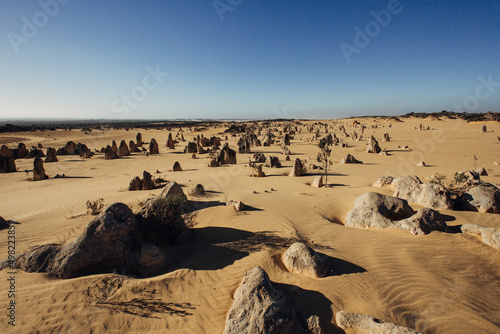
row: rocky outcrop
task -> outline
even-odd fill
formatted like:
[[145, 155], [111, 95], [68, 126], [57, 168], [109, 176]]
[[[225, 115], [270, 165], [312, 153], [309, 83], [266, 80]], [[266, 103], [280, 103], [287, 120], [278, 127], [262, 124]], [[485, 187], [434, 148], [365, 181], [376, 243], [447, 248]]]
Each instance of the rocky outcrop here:
[[281, 168], [282, 166], [280, 162], [278, 157], [272, 156], [268, 156], [266, 159], [264, 166], [266, 167], [273, 168]]
[[40, 158], [38, 157], [34, 159], [33, 177], [32, 180], [35, 181], [43, 180], [48, 179], [48, 177], [45, 172], [45, 170], [43, 164], [43, 160]]
[[378, 319], [376, 319], [371, 316], [363, 314], [347, 312], [342, 310], [336, 313], [336, 323], [342, 330], [352, 329], [359, 334], [420, 334], [420, 333], [412, 329], [383, 321]]
[[231, 200], [227, 202], [226, 201], [226, 206], [233, 206], [234, 210], [239, 211], [243, 211], [245, 207], [245, 205], [244, 203], [240, 201], [235, 201]]
[[24, 143], [18, 143], [18, 148], [13, 150], [14, 155], [14, 159], [20, 159], [25, 158], [27, 157], [29, 153]]
[[[130, 274], [135, 275], [140, 274], [143, 270], [149, 273], [164, 269], [159, 267], [152, 268], [149, 264], [160, 255], [155, 255], [151, 261], [145, 263], [145, 267], [141, 269], [141, 262], [142, 242], [138, 230], [136, 217], [128, 206], [122, 203], [116, 203], [109, 206], [98, 216], [89, 222], [82, 234], [74, 241], [66, 245], [49, 244], [37, 247], [26, 253], [15, 258], [15, 267], [28, 272], [45, 272], [57, 278], [70, 278], [94, 274], [111, 272], [115, 270], [121, 274]], [[146, 255], [154, 255], [154, 250], [145, 248]], [[8, 263], [3, 262], [0, 267], [5, 269]]]
[[246, 273], [241, 284], [236, 291], [234, 297], [234, 301], [228, 314], [223, 334], [304, 334], [305, 330], [300, 323], [296, 316], [294, 308], [293, 302], [289, 296], [271, 282], [266, 272], [260, 267], [256, 267]]
[[321, 256], [312, 249], [303, 243], [293, 243], [284, 254], [282, 258], [283, 263], [288, 271], [298, 274], [305, 275], [315, 278], [319, 278], [327, 276], [331, 273], [332, 269], [328, 264], [324, 256]]
[[392, 183], [394, 179], [392, 176], [383, 176], [376, 180], [372, 187], [384, 187], [391, 186]]
[[162, 191], [158, 197], [162, 198], [166, 197], [170, 195], [178, 195], [187, 200], [187, 198], [182, 189], [176, 182], [172, 181], [173, 182], [170, 182], [164, 187]]
[[15, 172], [18, 170], [17, 169], [14, 158], [13, 156], [8, 156], [0, 155], [0, 173], [10, 173]]
[[458, 204], [459, 208], [463, 210], [472, 211], [476, 211], [484, 213], [493, 213], [500, 214], [500, 189], [492, 184], [485, 183], [478, 186], [473, 187], [459, 197]]
[[477, 185], [481, 184], [480, 176], [478, 172], [471, 170], [465, 170], [457, 172], [456, 172], [454, 176], [453, 185], [456, 188], [461, 188], [468, 189]]
[[107, 145], [107, 146], [104, 153], [105, 155], [105, 159], [108, 160], [117, 159], [119, 158], [117, 153], [113, 150], [111, 146]]
[[500, 228], [491, 228], [483, 226], [476, 224], [465, 224], [461, 226], [461, 231], [465, 234], [469, 234], [479, 236], [482, 238], [482, 242], [496, 249], [500, 249]]
[[2, 145], [0, 149], [0, 154], [1, 156], [5, 156], [14, 158], [14, 152], [5, 145]]
[[51, 147], [47, 148], [46, 155], [45, 163], [59, 162], [58, 161], [58, 159], [56, 155], [56, 150], [53, 148], [49, 148]]
[[255, 153], [253, 156], [253, 160], [258, 163], [262, 163], [266, 162], [266, 156], [262, 153]]
[[172, 136], [172, 133], [169, 133], [168, 139], [166, 145], [169, 149], [175, 149], [175, 144], [174, 140]]
[[117, 154], [120, 157], [127, 156], [131, 156], [129, 148], [125, 141], [126, 140], [122, 140], [118, 149]]
[[158, 188], [152, 178], [152, 176], [149, 172], [145, 171], [143, 171], [143, 178], [138, 177], [138, 176], [133, 179], [130, 183], [128, 189], [129, 191], [150, 190]]
[[224, 146], [221, 150], [218, 155], [217, 162], [218, 160], [219, 165], [230, 164], [236, 164], [236, 151], [230, 149], [228, 145], [224, 145]]
[[153, 138], [152, 138], [150, 142], [149, 149], [149, 153], [150, 155], [159, 154], [159, 149], [157, 141]]
[[347, 156], [341, 159], [339, 163], [340, 164], [363, 164], [363, 162], [356, 159], [351, 154], [347, 154]]
[[142, 147], [143, 142], [142, 135], [140, 132], [138, 133], [137, 133], [136, 137], [137, 147]]
[[265, 177], [265, 173], [263, 172], [262, 167], [260, 164], [259, 166], [255, 166], [252, 170], [252, 176], [255, 177]]
[[405, 177], [400, 177], [393, 180], [392, 185], [394, 188], [394, 192], [393, 196], [406, 200], [411, 203], [415, 203], [427, 207], [434, 209], [443, 209], [445, 210], [452, 209], [453, 205], [449, 198], [449, 194], [448, 190], [439, 184], [431, 183], [424, 184], [417, 176], [403, 176]]
[[28, 159], [35, 158], [40, 157], [38, 158], [42, 158], [46, 157], [42, 150], [36, 148], [32, 148], [29, 153], [26, 157]]
[[379, 145], [377, 140], [372, 135], [369, 140], [367, 146], [366, 153], [379, 153], [382, 151]]
[[324, 186], [323, 176], [319, 175], [318, 176], [317, 175], [311, 185], [313, 187], [320, 188]]
[[292, 177], [301, 176], [305, 175], [306, 173], [305, 169], [300, 159], [298, 158], [296, 158], [294, 162], [294, 164], [292, 170], [289, 175], [290, 176]]
[[138, 147], [133, 140], [130, 140], [129, 145], [130, 153], [140, 153], [141, 151]]
[[409, 206], [407, 201], [401, 199], [372, 192], [361, 195], [357, 198], [354, 204], [354, 208], [348, 212], [346, 219], [345, 226], [359, 228], [378, 228], [383, 229], [392, 227], [408, 231], [415, 235], [427, 234], [434, 230], [447, 231], [448, 229], [443, 217], [437, 212], [431, 209], [425, 208], [420, 209], [417, 213]]
[[200, 196], [206, 193], [205, 192], [203, 185], [199, 184], [196, 185], [196, 186], [189, 188], [188, 193], [191, 196]]
[[177, 161], [176, 161], [173, 166], [172, 171], [182, 171], [182, 169], [179, 162]]

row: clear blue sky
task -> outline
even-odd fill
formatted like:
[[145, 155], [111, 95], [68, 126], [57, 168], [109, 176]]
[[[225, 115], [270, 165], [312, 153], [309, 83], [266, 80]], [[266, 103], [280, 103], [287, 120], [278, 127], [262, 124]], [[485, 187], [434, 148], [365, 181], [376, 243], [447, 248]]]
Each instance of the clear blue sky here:
[[[468, 97], [469, 111], [500, 111], [500, 64], [500, 0], [474, 1], [442, 1], [406, 0], [393, 7], [386, 1], [348, 0], [311, 1], [245, 0], [217, 0], [219, 13], [211, 0], [151, 0], [147, 1], [115, 0], [44, 0], [40, 1], [6, 0], [0, 2], [0, 118], [43, 117], [161, 119], [184, 118], [275, 118], [279, 116], [305, 118], [335, 118], [347, 116], [380, 114], [395, 115], [411, 112], [430, 112], [454, 109], [454, 104], [463, 104]], [[356, 26], [365, 34], [367, 24], [372, 30], [369, 45], [358, 42], [357, 53], [352, 53], [348, 62], [341, 47], [342, 43], [355, 47]], [[393, 8], [389, 23], [384, 27], [374, 21], [372, 13]], [[476, 88], [481, 85], [480, 76], [487, 80], [490, 74], [493, 85], [481, 88], [477, 99]], [[161, 73], [158, 82], [147, 73], [158, 67]]]

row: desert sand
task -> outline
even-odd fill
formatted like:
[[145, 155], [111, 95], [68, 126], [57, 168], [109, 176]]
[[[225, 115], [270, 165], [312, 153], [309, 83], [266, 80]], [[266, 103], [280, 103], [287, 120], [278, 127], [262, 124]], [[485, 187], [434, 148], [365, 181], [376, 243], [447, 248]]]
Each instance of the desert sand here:
[[[171, 261], [165, 273], [149, 278], [126, 277], [123, 286], [104, 305], [87, 305], [83, 291], [111, 273], [68, 279], [56, 279], [44, 273], [16, 272], [16, 327], [9, 326], [7, 315], [8, 270], [0, 270], [0, 333], [35, 333], [222, 333], [235, 291], [248, 270], [261, 265], [274, 283], [280, 283], [294, 295], [297, 310], [301, 316], [318, 315], [326, 333], [343, 333], [335, 324], [335, 314], [341, 310], [365, 314], [427, 333], [498, 333], [500, 329], [500, 252], [470, 235], [434, 231], [427, 235], [416, 236], [398, 229], [357, 229], [344, 226], [346, 216], [358, 196], [373, 191], [392, 196], [392, 189], [370, 187], [381, 176], [417, 175], [425, 183], [436, 172], [450, 182], [457, 171], [485, 167], [489, 175], [480, 179], [493, 183], [500, 183], [500, 147], [500, 122], [469, 123], [454, 119], [435, 120], [411, 118], [398, 122], [375, 118], [361, 118], [358, 122], [367, 126], [361, 142], [342, 137], [337, 127], [343, 123], [348, 134], [361, 131], [351, 119], [334, 121], [336, 134], [348, 147], [333, 146], [328, 188], [316, 188], [309, 186], [321, 171], [309, 170], [306, 176], [289, 177], [282, 174], [290, 172], [295, 157], [317, 165], [318, 141], [306, 141], [314, 136], [305, 130], [294, 135], [290, 147], [292, 161], [286, 161], [279, 144], [251, 148], [252, 154], [237, 154], [237, 164], [210, 168], [208, 154], [199, 155], [194, 159], [183, 151], [186, 143], [179, 142], [174, 149], [168, 149], [166, 144], [170, 131], [134, 129], [84, 132], [79, 130], [0, 134], [0, 142], [14, 149], [21, 140], [28, 148], [39, 143], [45, 147], [61, 148], [70, 140], [83, 143], [93, 150], [124, 139], [128, 143], [140, 131], [145, 142], [156, 139], [161, 154], [148, 156], [142, 152], [114, 160], [105, 160], [103, 153], [86, 160], [77, 156], [58, 156], [59, 162], [43, 164], [49, 179], [35, 182], [30, 181], [33, 159], [17, 159], [17, 173], [0, 174], [0, 216], [16, 222], [16, 253], [21, 254], [36, 245], [71, 242], [79, 236], [93, 216], [86, 214], [86, 201], [102, 198], [106, 204], [123, 202], [137, 212], [145, 200], [160, 193], [161, 189], [146, 191], [127, 191], [128, 183], [145, 170], [154, 176], [179, 183], [187, 194], [187, 188], [202, 183], [207, 193], [203, 196], [188, 198], [199, 203], [192, 238], [184, 244], [169, 247], [165, 251]], [[316, 251], [334, 258], [334, 274], [321, 278], [314, 278], [287, 271], [280, 258], [292, 242], [303, 239]], [[452, 228], [471, 223], [500, 228], [500, 214], [461, 211], [439, 210], [449, 218], [447, 224]], [[245, 166], [255, 152], [278, 156], [283, 168], [262, 168], [267, 176], [261, 178], [251, 177], [252, 168]], [[227, 126], [196, 132], [184, 129], [184, 137], [189, 141], [198, 135], [226, 137], [220, 134]], [[388, 156], [366, 153], [366, 139], [373, 134]], [[0, 259], [7, 258], [7, 229], [0, 232]], [[237, 212], [225, 202], [238, 199], [250, 207], [243, 212]], [[364, 164], [337, 164], [348, 152]], [[229, 136], [228, 145], [236, 150], [238, 137]], [[177, 160], [184, 171], [170, 171]], [[392, 141], [382, 142], [384, 133], [389, 133]], [[481, 125], [487, 125], [488, 133], [480, 132]], [[424, 131], [417, 130], [420, 124], [431, 129]], [[64, 174], [66, 178], [53, 178], [57, 174]], [[426, 168], [416, 165], [425, 160]]]

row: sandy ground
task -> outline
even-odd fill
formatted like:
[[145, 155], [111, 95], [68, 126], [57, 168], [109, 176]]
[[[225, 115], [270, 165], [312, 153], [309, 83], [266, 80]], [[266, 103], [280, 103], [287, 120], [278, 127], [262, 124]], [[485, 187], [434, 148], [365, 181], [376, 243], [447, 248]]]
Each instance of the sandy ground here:
[[[291, 144], [292, 162], [285, 162], [278, 146], [252, 148], [252, 152], [272, 153], [281, 159], [283, 169], [264, 168], [265, 178], [251, 178], [251, 168], [245, 166], [251, 154], [238, 154], [238, 165], [209, 168], [207, 154], [192, 160], [191, 154], [183, 154], [184, 142], [171, 151], [165, 145], [169, 131], [141, 130], [145, 142], [154, 137], [160, 145], [160, 154], [155, 156], [136, 153], [129, 157], [108, 161], [100, 154], [85, 160], [77, 156], [59, 157], [59, 162], [44, 164], [48, 175], [65, 174], [66, 178], [30, 182], [24, 169], [32, 170], [33, 159], [16, 160], [19, 173], [0, 174], [0, 216], [16, 221], [16, 245], [18, 255], [33, 246], [48, 243], [67, 243], [78, 237], [92, 217], [86, 214], [86, 201], [103, 198], [105, 203], [124, 202], [137, 212], [142, 201], [162, 190], [131, 192], [126, 190], [131, 179], [146, 170], [155, 176], [175, 181], [186, 188], [201, 183], [207, 191], [207, 196], [191, 199], [200, 202], [192, 240], [185, 244], [167, 249], [172, 263], [166, 274], [146, 279], [125, 278], [124, 286], [110, 299], [110, 305], [94, 306], [85, 304], [83, 291], [109, 274], [59, 280], [42, 273], [16, 272], [16, 328], [7, 324], [8, 283], [9, 273], [0, 271], [0, 332], [35, 333], [144, 333], [222, 333], [234, 292], [246, 271], [258, 265], [266, 270], [272, 281], [281, 283], [296, 296], [298, 310], [302, 316], [317, 314], [328, 333], [342, 332], [335, 326], [335, 313], [340, 310], [364, 313], [427, 333], [500, 333], [500, 253], [471, 236], [434, 232], [424, 236], [415, 236], [400, 230], [361, 230], [344, 227], [343, 223], [357, 196], [375, 190], [392, 196], [391, 190], [369, 187], [377, 178], [384, 175], [398, 176], [416, 174], [425, 182], [434, 172], [446, 175], [446, 181], [451, 181], [456, 171], [475, 168], [474, 154], [477, 167], [485, 167], [489, 174], [483, 180], [500, 184], [500, 166], [492, 164], [500, 159], [500, 123], [487, 123], [488, 133], [478, 131], [484, 123], [469, 123], [459, 120], [433, 120], [407, 119], [402, 123], [362, 118], [362, 124], [379, 126], [365, 130], [365, 138], [371, 134], [380, 140], [387, 131], [392, 138], [392, 142], [378, 142], [391, 156], [365, 153], [366, 143], [345, 138], [349, 148], [333, 147], [332, 160], [337, 162], [348, 153], [363, 161], [363, 165], [333, 165], [328, 180], [334, 187], [318, 189], [309, 186], [315, 177], [314, 171], [306, 176], [293, 178], [282, 175], [290, 170], [295, 156], [314, 164], [318, 147], [305, 141], [311, 134], [297, 134]], [[76, 130], [46, 132], [1, 134], [0, 141], [13, 149], [21, 138], [28, 148], [41, 142], [44, 147], [61, 148], [69, 140], [85, 143], [92, 149], [99, 149], [114, 140], [135, 140], [137, 130], [94, 131], [88, 134]], [[335, 275], [318, 280], [286, 272], [279, 256], [287, 249], [283, 245], [291, 238], [303, 238], [317, 251], [335, 258]], [[500, 215], [471, 212], [443, 211], [451, 217], [450, 226], [474, 223], [500, 228]], [[241, 215], [223, 204], [228, 200], [241, 200], [252, 208]], [[0, 258], [7, 258], [7, 230], [2, 230], [0, 236]], [[204, 130], [204, 136], [216, 135], [225, 128]], [[179, 161], [184, 171], [170, 172], [175, 161]], [[351, 120], [344, 120], [347, 132], [355, 130]], [[429, 131], [414, 130], [420, 123], [431, 127]], [[185, 132], [186, 139], [191, 139], [201, 132]], [[229, 144], [235, 150], [237, 139], [229, 137]], [[429, 167], [416, 167], [422, 159]], [[412, 150], [399, 149], [407, 144]]]

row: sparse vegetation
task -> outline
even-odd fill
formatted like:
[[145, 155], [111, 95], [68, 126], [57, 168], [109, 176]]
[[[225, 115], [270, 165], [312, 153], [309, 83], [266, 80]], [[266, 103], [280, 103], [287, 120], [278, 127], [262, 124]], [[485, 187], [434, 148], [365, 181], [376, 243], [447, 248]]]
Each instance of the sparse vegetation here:
[[150, 212], [156, 219], [169, 227], [172, 231], [183, 230], [184, 226], [190, 228], [194, 227], [194, 217], [192, 213], [187, 213], [188, 209], [187, 200], [181, 195], [174, 194], [161, 198], [153, 199], [150, 205], [151, 205]]
[[113, 274], [112, 276], [108, 276], [103, 278], [100, 282], [88, 287], [83, 292], [85, 299], [86, 303], [91, 304], [100, 304], [104, 303], [120, 289], [123, 285], [124, 277]]
[[101, 213], [104, 207], [104, 205], [103, 198], [100, 198], [97, 200], [92, 201], [88, 200], [86, 204], [87, 208], [87, 213], [93, 215], [97, 215]]

